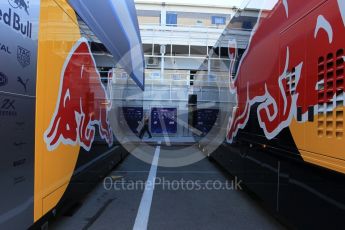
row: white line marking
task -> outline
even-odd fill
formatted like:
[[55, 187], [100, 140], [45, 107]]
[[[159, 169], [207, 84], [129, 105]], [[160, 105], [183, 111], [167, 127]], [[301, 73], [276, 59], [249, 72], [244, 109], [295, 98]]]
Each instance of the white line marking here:
[[[167, 174], [165, 173], [174, 174], [217, 174], [220, 172], [216, 171], [160, 171], [161, 175], [163, 173]], [[150, 171], [113, 171], [116, 173], [147, 173]]]
[[149, 175], [146, 183], [144, 192], [141, 201], [138, 211], [133, 229], [134, 230], [145, 230], [147, 229], [149, 217], [151, 206], [155, 184], [158, 163], [160, 152], [160, 146], [161, 142], [159, 142], [157, 147], [156, 148], [151, 167]]

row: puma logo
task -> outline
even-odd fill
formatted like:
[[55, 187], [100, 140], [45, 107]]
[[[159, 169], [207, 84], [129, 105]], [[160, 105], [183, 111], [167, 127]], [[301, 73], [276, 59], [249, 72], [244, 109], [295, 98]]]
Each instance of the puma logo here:
[[18, 77], [17, 80], [23, 87], [25, 91], [26, 94], [27, 92], [27, 87], [29, 80], [30, 79], [26, 79], [24, 83], [24, 80], [20, 77]]

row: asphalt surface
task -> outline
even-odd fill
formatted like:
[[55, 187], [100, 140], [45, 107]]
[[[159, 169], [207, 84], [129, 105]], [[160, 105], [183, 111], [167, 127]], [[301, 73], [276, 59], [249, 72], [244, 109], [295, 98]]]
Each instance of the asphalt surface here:
[[[162, 229], [166, 230], [177, 229], [285, 229], [279, 223], [245, 192], [241, 190], [240, 181], [232, 181], [213, 163], [206, 159], [191, 165], [177, 168], [168, 168], [160, 167], [156, 168], [149, 164], [145, 163], [130, 154], [127, 159], [112, 172], [107, 179], [91, 192], [72, 216], [63, 216], [49, 226], [50, 229], [60, 230], [79, 229], [101, 230], [120, 229]], [[145, 191], [145, 182], [151, 177], [155, 176], [156, 186], [148, 186]], [[160, 148], [160, 154], [169, 154], [170, 148]], [[156, 155], [157, 151], [144, 147], [148, 151], [152, 151], [152, 160]], [[184, 150], [180, 149], [182, 155]]]

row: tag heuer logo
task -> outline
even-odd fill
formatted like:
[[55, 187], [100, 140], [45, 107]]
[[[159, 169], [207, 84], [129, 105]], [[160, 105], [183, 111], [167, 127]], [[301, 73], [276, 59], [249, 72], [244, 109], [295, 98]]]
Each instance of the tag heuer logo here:
[[31, 57], [30, 51], [20, 46], [18, 46], [17, 51], [17, 59], [21, 66], [24, 68], [29, 65], [30, 65], [30, 55]]
[[23, 9], [29, 16], [29, 10], [28, 12], [29, 6], [29, 1], [21, 0], [8, 0], [8, 1], [12, 8], [17, 9]]

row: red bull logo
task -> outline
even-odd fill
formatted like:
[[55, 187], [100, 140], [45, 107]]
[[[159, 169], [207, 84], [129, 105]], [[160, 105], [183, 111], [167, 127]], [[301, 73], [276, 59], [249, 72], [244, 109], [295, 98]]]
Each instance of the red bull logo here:
[[32, 22], [24, 19], [24, 15], [18, 12], [17, 12], [16, 8], [9, 8], [5, 9], [0, 9], [0, 22], [18, 32], [24, 36], [30, 38], [32, 38], [33, 32], [32, 33], [33, 26]]
[[8, 0], [9, 4], [14, 8], [24, 9], [27, 14], [29, 15], [29, 10], [28, 12], [29, 6], [29, 1], [25, 2], [24, 0]]
[[[279, 0], [268, 20], [262, 17], [263, 11], [259, 15], [257, 23], [252, 33], [248, 47], [241, 60], [235, 78], [230, 85], [230, 90], [236, 97], [236, 104], [229, 122], [227, 139], [231, 143], [240, 129], [244, 129], [248, 122], [251, 111], [255, 108], [259, 124], [268, 140], [273, 139], [285, 128], [289, 126], [294, 118], [298, 118], [298, 108], [302, 111], [299, 122], [307, 122], [312, 110], [312, 116], [318, 114], [321, 106], [326, 105], [331, 110], [338, 106], [335, 102], [338, 97], [345, 94], [342, 89], [344, 85], [335, 87], [335, 79], [325, 79], [316, 71], [332, 71], [335, 66], [328, 69], [327, 65], [320, 64], [318, 69], [318, 60], [323, 60], [320, 56], [330, 53], [336, 57], [335, 61], [325, 58], [324, 63], [332, 63], [338, 67], [334, 72], [339, 78], [338, 73], [344, 64], [343, 50], [345, 38], [345, 0], [332, 0], [309, 15], [305, 16], [306, 25], [311, 26], [309, 34], [306, 28], [301, 29], [296, 24], [284, 36], [280, 31], [274, 29], [279, 28], [284, 24], [289, 25], [295, 23], [298, 12], [303, 11], [303, 7], [309, 8], [308, 4], [303, 5], [299, 0]], [[229, 57], [236, 55], [234, 41], [229, 41]], [[288, 37], [292, 37], [292, 34], [306, 35], [306, 37], [301, 36], [300, 42], [288, 41]], [[327, 89], [326, 81], [331, 82], [332, 89]], [[314, 0], [310, 5], [317, 6], [320, 1]], [[231, 61], [230, 70], [230, 75], [234, 65]], [[293, 31], [294, 28], [299, 28], [298, 31]]]
[[[111, 104], [105, 88], [103, 85], [88, 43], [86, 39], [82, 38], [75, 44], [66, 60], [62, 71], [58, 98], [55, 111], [49, 126], [44, 135], [44, 139], [47, 146], [48, 150], [53, 151], [61, 144], [74, 146], [79, 145], [87, 151], [91, 149], [92, 144], [94, 140], [97, 128], [102, 139], [104, 139], [110, 147], [113, 143], [113, 133], [110, 124], [108, 114], [111, 108]], [[108, 90], [111, 90], [111, 85], [108, 78]]]

